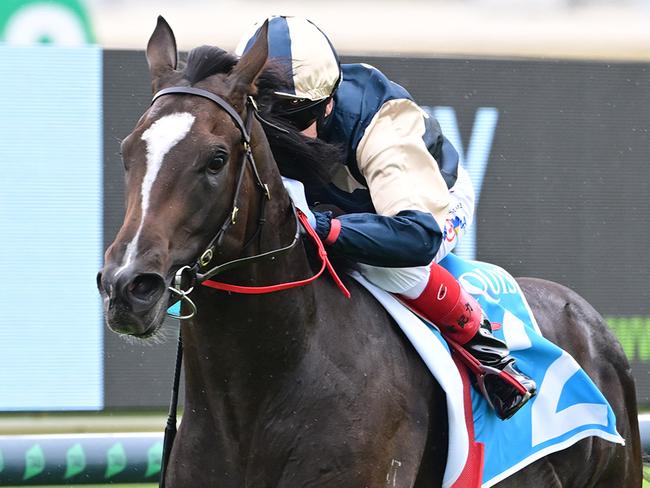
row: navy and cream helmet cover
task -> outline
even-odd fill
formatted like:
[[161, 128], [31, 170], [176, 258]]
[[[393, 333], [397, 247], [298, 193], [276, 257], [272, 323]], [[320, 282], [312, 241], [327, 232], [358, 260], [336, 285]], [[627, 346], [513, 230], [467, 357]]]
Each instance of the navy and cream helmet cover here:
[[289, 16], [272, 16], [263, 21], [256, 23], [250, 31], [243, 36], [236, 49], [236, 54], [241, 55], [248, 51], [252, 46], [264, 21], [268, 19], [268, 39], [269, 57], [284, 65], [291, 76], [287, 90], [275, 94], [283, 97], [316, 101], [323, 100], [331, 96], [336, 89], [341, 79], [341, 70], [338, 56], [329, 39], [318, 27], [306, 18]]

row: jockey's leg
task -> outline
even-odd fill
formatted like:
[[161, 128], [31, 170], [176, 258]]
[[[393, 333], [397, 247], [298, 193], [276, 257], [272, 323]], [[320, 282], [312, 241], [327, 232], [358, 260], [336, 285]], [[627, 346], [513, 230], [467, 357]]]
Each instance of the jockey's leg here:
[[535, 394], [536, 387], [535, 382], [516, 368], [506, 344], [492, 334], [491, 325], [477, 301], [467, 292], [460, 285], [448, 270], [433, 262], [430, 266], [409, 268], [385, 268], [359, 264], [359, 269], [366, 279], [382, 289], [397, 295], [425, 318], [438, 326], [443, 336], [456, 344], [460, 359], [475, 373], [479, 388], [500, 418], [509, 418]]
[[[459, 165], [457, 182], [450, 191], [451, 200], [445, 222], [440, 224], [444, 231], [444, 239], [435, 257], [427, 283], [428, 290], [411, 290], [406, 298], [420, 303], [419, 308], [435, 323], [443, 327], [451, 321], [463, 321], [463, 307], [472, 309], [471, 313], [464, 312], [471, 323], [465, 325], [466, 331], [456, 334], [448, 328], [446, 337], [453, 339], [485, 366], [494, 367], [500, 371], [504, 371], [503, 376], [511, 376], [526, 390], [520, 389], [521, 395], [516, 394], [501, 381], [494, 382], [495, 376], [483, 376], [485, 382], [481, 385], [481, 375], [476, 376], [480, 387], [501, 418], [506, 418], [514, 414], [535, 392], [534, 381], [518, 371], [506, 345], [492, 335], [491, 325], [482, 312], [479, 305], [469, 293], [465, 292], [451, 275], [437, 264], [458, 244], [473, 221], [475, 205], [475, 195], [470, 177], [463, 167]], [[437, 292], [443, 284], [450, 295], [439, 304]], [[471, 358], [464, 358], [466, 363], [471, 362]], [[435, 319], [432, 315], [437, 315], [444, 318]]]
[[[535, 393], [536, 386], [533, 380], [518, 370], [506, 344], [492, 334], [491, 325], [477, 301], [463, 289], [453, 276], [444, 268], [432, 262], [429, 277], [424, 290], [415, 296], [413, 292], [400, 295], [402, 299], [423, 316], [438, 326], [444, 337], [453, 341], [462, 347], [471, 357], [460, 356], [477, 375], [478, 386], [501, 419], [512, 417]], [[478, 361], [482, 366], [478, 367], [472, 358]]]

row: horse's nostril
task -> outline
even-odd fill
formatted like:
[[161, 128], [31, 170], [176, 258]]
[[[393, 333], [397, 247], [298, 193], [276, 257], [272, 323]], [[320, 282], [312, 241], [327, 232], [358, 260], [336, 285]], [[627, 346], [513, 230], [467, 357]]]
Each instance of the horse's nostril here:
[[126, 292], [136, 299], [142, 301], [152, 301], [158, 298], [159, 294], [164, 290], [164, 282], [163, 278], [155, 274], [142, 274], [135, 277], [129, 284]]
[[101, 271], [99, 272], [98, 272], [96, 277], [97, 287], [101, 294], [102, 293], [104, 292], [104, 288], [102, 282], [102, 277], [103, 275]]

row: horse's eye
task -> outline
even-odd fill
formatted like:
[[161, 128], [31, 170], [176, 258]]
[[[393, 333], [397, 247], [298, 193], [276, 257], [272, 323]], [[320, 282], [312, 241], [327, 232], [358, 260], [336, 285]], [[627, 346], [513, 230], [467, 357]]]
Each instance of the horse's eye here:
[[226, 162], [228, 156], [224, 153], [216, 153], [212, 158], [208, 164], [206, 168], [208, 172], [213, 174], [219, 172]]

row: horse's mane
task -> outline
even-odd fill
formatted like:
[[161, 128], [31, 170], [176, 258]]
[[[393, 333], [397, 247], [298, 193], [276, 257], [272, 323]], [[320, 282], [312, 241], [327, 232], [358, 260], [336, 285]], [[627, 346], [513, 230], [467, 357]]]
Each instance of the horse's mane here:
[[[308, 186], [321, 186], [330, 182], [337, 163], [342, 162], [343, 156], [341, 148], [318, 139], [306, 137], [281, 118], [281, 114], [276, 110], [274, 92], [283, 90], [288, 84], [287, 80], [290, 75], [280, 63], [268, 62], [256, 83], [258, 92], [256, 99], [262, 118], [272, 124], [262, 124], [274, 157], [283, 176], [300, 180]], [[239, 60], [236, 56], [214, 46], [201, 46], [190, 51], [182, 72], [182, 77], [193, 84], [214, 75], [230, 73]]]

